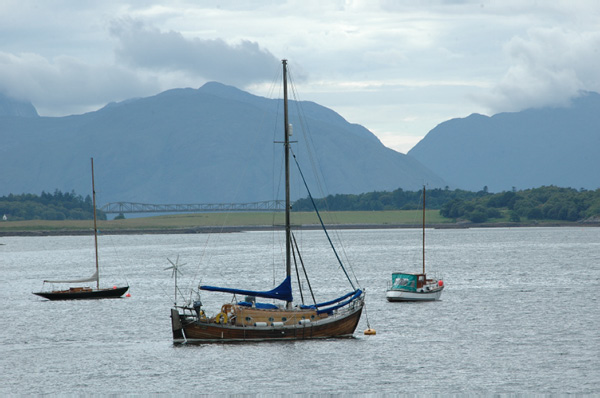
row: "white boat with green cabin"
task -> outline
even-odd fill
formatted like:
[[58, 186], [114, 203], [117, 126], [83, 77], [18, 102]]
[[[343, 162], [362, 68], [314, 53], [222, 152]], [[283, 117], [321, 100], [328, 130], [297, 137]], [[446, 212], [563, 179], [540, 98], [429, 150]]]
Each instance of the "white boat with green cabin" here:
[[386, 292], [386, 299], [391, 302], [412, 301], [434, 301], [439, 299], [444, 288], [444, 283], [441, 279], [433, 278], [428, 279], [425, 270], [425, 197], [426, 191], [423, 186], [423, 220], [422, 225], [423, 237], [422, 241], [423, 245], [422, 273], [393, 272], [391, 281]]
[[392, 275], [392, 282], [386, 293], [387, 300], [391, 302], [400, 301], [434, 301], [440, 298], [444, 285], [442, 280], [436, 279], [427, 279], [426, 274], [418, 274], [395, 272]]

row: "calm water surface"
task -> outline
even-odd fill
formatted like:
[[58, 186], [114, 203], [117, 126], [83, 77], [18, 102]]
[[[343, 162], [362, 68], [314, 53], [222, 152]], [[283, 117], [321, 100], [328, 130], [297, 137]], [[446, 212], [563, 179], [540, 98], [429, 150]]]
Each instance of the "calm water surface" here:
[[[105, 285], [129, 282], [131, 297], [116, 300], [51, 302], [30, 294], [41, 289], [43, 278], [87, 277], [93, 273], [93, 237], [0, 237], [0, 295], [3, 302], [0, 333], [0, 394], [38, 394], [87, 393], [116, 394], [180, 393], [319, 394], [353, 392], [358, 394], [435, 393], [565, 393], [600, 394], [600, 308], [597, 297], [600, 286], [600, 228], [519, 228], [503, 229], [430, 230], [427, 234], [427, 271], [443, 277], [446, 285], [441, 301], [430, 303], [387, 303], [384, 292], [392, 271], [420, 270], [420, 230], [361, 230], [332, 232], [340, 235], [354, 272], [367, 293], [367, 309], [353, 339], [241, 344], [220, 344], [174, 347], [171, 340], [169, 311], [175, 297], [167, 258], [182, 262], [181, 291], [201, 283], [262, 289], [271, 287], [281, 279], [281, 245], [272, 232], [253, 232], [232, 234], [100, 236], [102, 276]], [[311, 245], [323, 237], [321, 232], [309, 231], [299, 235], [299, 243], [308, 250], [304, 257], [316, 294], [326, 300], [347, 291], [340, 269], [330, 263], [331, 254]], [[202, 293], [206, 310], [216, 309], [231, 296], [218, 293]], [[368, 321], [378, 335], [363, 336]]]

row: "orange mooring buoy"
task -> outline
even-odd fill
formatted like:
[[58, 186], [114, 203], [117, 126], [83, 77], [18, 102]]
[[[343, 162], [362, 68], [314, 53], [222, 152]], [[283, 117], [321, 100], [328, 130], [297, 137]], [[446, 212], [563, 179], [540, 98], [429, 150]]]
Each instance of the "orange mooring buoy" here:
[[366, 335], [376, 335], [376, 333], [375, 329], [369, 328], [364, 331], [365, 336]]
[[128, 293], [127, 292], [126, 297], [131, 297], [131, 295], [132, 294]]

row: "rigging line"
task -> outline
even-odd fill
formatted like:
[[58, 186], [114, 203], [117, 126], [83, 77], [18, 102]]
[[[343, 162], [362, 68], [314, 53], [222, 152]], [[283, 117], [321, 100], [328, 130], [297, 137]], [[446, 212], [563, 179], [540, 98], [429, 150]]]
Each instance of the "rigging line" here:
[[[267, 105], [262, 113], [255, 131], [257, 138], [261, 138], [261, 132], [266, 131], [266, 122], [269, 111], [269, 107]], [[235, 190], [234, 198], [238, 196], [239, 191], [240, 193], [240, 188], [249, 170], [246, 166], [239, 175], [240, 178], [237, 180], [237, 184]], [[263, 145], [262, 139], [256, 139], [254, 144], [246, 153], [254, 154], [259, 152], [257, 149]], [[274, 92], [277, 85], [276, 80], [281, 72], [277, 71], [271, 83], [269, 90], [270, 94]], [[232, 213], [226, 213], [225, 218], [221, 226], [221, 233], [230, 218]], [[278, 112], [275, 114], [278, 115]]]
[[[351, 263], [349, 257], [346, 252], [344, 244], [340, 244], [341, 250], [346, 261], [348, 265], [348, 267], [354, 278], [356, 283], [359, 285], [359, 289], [361, 287], [358, 278], [357, 278]], [[333, 230], [336, 235], [337, 239], [341, 242], [341, 238], [338, 230]]]
[[[194, 272], [192, 277], [188, 283], [188, 289], [193, 289], [194, 281], [196, 281], [200, 272], [200, 269], [203, 264], [209, 265], [213, 257], [213, 256], [208, 249], [209, 245], [215, 234], [217, 235], [217, 243], [224, 235], [223, 233], [227, 219], [227, 217], [225, 217], [218, 231], [213, 231], [213, 229], [209, 227], [209, 231], [206, 235], [206, 239], [203, 246], [201, 250], [201, 255]], [[221, 268], [218, 268], [217, 271], [222, 278], [224, 275]]]
[[[420, 246], [422, 242], [421, 241], [421, 229], [423, 209], [423, 189], [414, 192], [414, 200], [416, 200], [416, 209], [412, 210], [413, 214], [411, 219], [413, 225], [419, 225], [419, 235], [410, 235], [410, 239], [415, 241], [415, 245]], [[412, 262], [417, 264], [422, 261], [422, 250], [413, 250], [410, 259]]]
[[324, 232], [337, 259], [339, 264], [344, 272], [352, 288], [356, 290], [354, 284], [348, 274], [336, 250], [324, 224], [320, 214], [312, 196], [309, 189], [301, 169], [295, 155], [292, 150], [292, 155], [296, 164], [296, 165], [312, 203], [319, 220]]
[[[97, 227], [97, 232], [98, 236], [106, 236], [110, 242], [110, 245], [116, 259], [116, 263], [118, 267], [120, 276], [122, 276], [125, 280], [126, 285], [129, 286], [127, 275], [124, 271], [123, 264], [123, 260], [116, 249], [116, 245], [112, 234], [103, 234], [101, 229]], [[102, 197], [102, 191], [95, 190], [96, 197]], [[100, 220], [103, 221], [108, 221], [106, 220]], [[95, 179], [98, 180], [98, 178]], [[106, 218], [106, 214], [105, 215]]]
[[[203, 246], [202, 246], [200, 258], [189, 281], [187, 282], [189, 290], [193, 289], [193, 286], [195, 279], [196, 281], [200, 272], [200, 268], [203, 263], [209, 263], [211, 256], [208, 260], [204, 260], [207, 255], [207, 249], [212, 237], [215, 232], [210, 227], [207, 233], [201, 235], [206, 235], [206, 239]], [[224, 225], [221, 225], [221, 232], [223, 231]]]
[[[126, 274], [124, 273], [123, 272], [123, 263], [122, 259], [116, 249], [115, 243], [111, 234], [107, 235], [104, 236], [107, 236], [111, 243], [111, 247], [115, 257], [117, 261], [116, 262], [118, 265], [120, 273], [124, 276], [126, 284], [129, 285]], [[102, 234], [100, 230], [98, 230], [98, 234]]]
[[[301, 128], [302, 133], [305, 139], [305, 144], [310, 162], [312, 167], [313, 173], [318, 190], [325, 203], [327, 210], [330, 211], [327, 199], [325, 192], [329, 192], [326, 186], [326, 182], [320, 177], [325, 175], [324, 174], [320, 164], [312, 149], [316, 147], [314, 142], [312, 136], [309, 126], [304, 122], [307, 118], [303, 107], [291, 75], [288, 70], [289, 79], [293, 97], [295, 99], [294, 104], [296, 108]], [[338, 239], [341, 243], [341, 240], [338, 235]]]
[[365, 290], [364, 295], [363, 307], [365, 314], [367, 326], [368, 329], [371, 329], [370, 323], [367, 311], [366, 298], [366, 292]]
[[305, 139], [305, 145], [307, 150], [307, 154], [312, 167], [313, 173], [319, 193], [323, 196], [324, 191], [317, 170], [318, 170], [323, 174], [317, 159], [314, 153], [311, 149], [316, 147], [312, 139], [309, 128], [305, 121], [307, 119], [298, 94], [293, 79], [292, 73], [288, 70], [288, 79], [294, 101], [293, 103], [295, 107], [300, 125], [300, 129]]
[[173, 299], [173, 292], [167, 292], [167, 291], [164, 287], [159, 285], [159, 287], [162, 291], [165, 297], [169, 297], [168, 298], [171, 303]]
[[295, 268], [298, 284], [298, 288], [300, 293], [302, 306], [303, 304], [304, 306], [304, 294], [303, 296], [301, 281], [296, 258], [296, 252], [297, 248], [295, 249], [294, 250], [294, 246], [292, 246], [292, 252]]
[[304, 275], [308, 285], [311, 296], [316, 307], [317, 302], [315, 298], [313, 290], [303, 261], [294, 233], [292, 233], [292, 239], [298, 253], [298, 256], [300, 260], [303, 270]]
[[208, 260], [204, 260], [207, 255], [207, 249], [213, 233], [211, 228], [208, 233], [206, 239], [202, 248], [201, 255], [193, 275], [189, 282], [188, 288], [191, 289], [193, 288], [192, 285], [196, 279], [197, 280], [200, 270], [201, 265], [205, 262], [206, 263], [210, 262], [210, 256]]
[[[284, 161], [284, 156], [277, 157], [276, 154], [280, 152], [276, 150], [276, 144], [273, 148], [273, 166], [272, 168], [273, 172], [272, 176], [273, 188], [273, 199], [277, 200], [281, 192], [282, 181], [284, 169], [283, 165]], [[275, 225], [275, 221], [277, 214], [276, 212], [272, 212], [272, 230], [273, 234], [272, 236], [274, 245], [276, 233]], [[277, 279], [275, 276], [276, 270], [274, 258], [274, 252], [273, 255], [273, 259], [272, 263], [273, 267], [273, 281], [274, 287]], [[280, 251], [280, 255], [284, 258], [285, 249], [282, 245], [280, 240], [279, 244]], [[276, 181], [275, 179], [275, 170], [279, 170], [279, 175]], [[275, 168], [275, 164], [277, 158], [279, 161], [279, 167]], [[274, 129], [273, 136], [274, 143], [276, 143], [275, 138], [275, 131]], [[279, 101], [278, 103], [278, 109], [279, 107]]]
[[114, 239], [112, 234], [102, 235], [102, 233], [99, 229], [98, 232], [99, 236], [107, 236], [110, 241], [112, 249], [117, 261], [116, 262], [119, 269], [120, 274], [125, 280], [126, 285], [129, 286], [129, 282], [128, 279], [127, 274], [124, 270], [124, 262], [123, 258], [119, 253], [117, 250], [117, 247]]
[[291, 72], [288, 69], [288, 79], [294, 101], [294, 105], [296, 109], [302, 133], [305, 139], [305, 144], [307, 151], [308, 157], [312, 167], [313, 173], [319, 193], [324, 197], [324, 191], [321, 180], [317, 171], [318, 170], [322, 176], [323, 172], [318, 161], [318, 160], [311, 149], [316, 147], [312, 139], [312, 135], [308, 126], [305, 122], [307, 118], [301, 105], [301, 101], [295, 86]]
[[[278, 199], [281, 192], [283, 175], [284, 169], [283, 165], [284, 161], [283, 153], [278, 151], [276, 145], [274, 145], [272, 153], [272, 167], [271, 172], [272, 190], [272, 198], [276, 200]], [[277, 139], [280, 129], [278, 126], [278, 121], [282, 112], [280, 110], [283, 104], [283, 100], [277, 99], [273, 99], [275, 106], [275, 120], [272, 126], [271, 138], [273, 143], [278, 143]], [[279, 93], [283, 98], [283, 85], [281, 85], [283, 71], [277, 67], [277, 71], [271, 85], [270, 98], [274, 98], [275, 87], [279, 87]], [[272, 212], [272, 237], [273, 247], [275, 247], [275, 241], [276, 233], [275, 222], [277, 214], [276, 212]], [[277, 269], [275, 266], [275, 250], [272, 253], [272, 265], [273, 285], [276, 286], [276, 273]], [[279, 242], [280, 256], [284, 256], [285, 250], [280, 240]], [[277, 179], [275, 177], [275, 170], [280, 170]], [[276, 161], [279, 161], [279, 167], [275, 167]]]
[[[190, 282], [190, 287], [197, 278], [200, 271], [200, 267], [203, 262], [207, 264], [211, 262], [212, 256], [206, 254], [208, 245], [214, 232], [211, 229], [209, 233], [203, 249], [201, 258], [197, 266], [192, 279]], [[268, 89], [269, 95], [267, 96], [272, 97], [275, 90], [280, 72], [278, 67], [276, 72]], [[262, 113], [258, 128], [258, 131], [262, 131], [266, 123], [267, 115], [269, 107]], [[227, 212], [220, 226], [220, 231], [215, 233], [222, 233], [230, 217], [230, 213]], [[235, 193], [239, 192], [239, 188], [244, 178], [238, 179], [238, 184]], [[261, 140], [256, 140], [255, 149], [261, 144]], [[255, 150], [250, 150], [249, 153], [255, 153]], [[244, 173], [241, 174], [244, 175], [247, 169], [245, 169]], [[222, 272], [220, 276], [223, 276]]]
[[[290, 83], [293, 98], [295, 99], [294, 104], [296, 108], [302, 133], [305, 139], [305, 144], [309, 160], [311, 164], [318, 191], [323, 199], [326, 209], [330, 211], [329, 205], [327, 199], [323, 186], [326, 185], [325, 181], [319, 177], [324, 175], [317, 158], [311, 148], [316, 147], [312, 138], [309, 127], [303, 121], [307, 119], [296, 89], [294, 84], [292, 75], [288, 68], [288, 79]], [[353, 269], [352, 264], [343, 244], [339, 230], [334, 230], [334, 236], [335, 234], [339, 246], [341, 247], [343, 256], [349, 267], [357, 283], [358, 283], [358, 279], [355, 274]], [[334, 222], [340, 224], [334, 212], [328, 215], [333, 219]]]
[[[277, 191], [272, 198], [277, 199], [281, 191], [281, 185], [283, 173], [283, 164], [284, 160], [283, 157], [280, 157], [280, 167], [278, 167], [279, 171], [279, 176], [277, 185], [273, 180], [273, 187], [277, 186]], [[272, 211], [272, 243], [274, 247], [277, 234], [276, 227], [276, 222], [275, 224], [277, 213]], [[275, 253], [273, 249], [272, 261], [273, 271], [272, 269], [273, 277], [273, 285], [276, 286], [276, 282], [277, 280], [276, 275], [276, 271], [280, 268], [275, 267]], [[283, 245], [284, 241], [279, 240], [279, 249], [280, 258], [285, 258], [285, 248]], [[275, 163], [275, 155], [273, 158], [273, 163]], [[275, 167], [272, 168], [275, 169]]]

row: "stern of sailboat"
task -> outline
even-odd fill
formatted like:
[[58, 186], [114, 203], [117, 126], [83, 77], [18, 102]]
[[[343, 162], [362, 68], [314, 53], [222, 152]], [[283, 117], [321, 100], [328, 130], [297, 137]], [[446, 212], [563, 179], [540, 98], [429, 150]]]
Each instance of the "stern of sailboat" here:
[[184, 340], [183, 331], [183, 326], [181, 320], [180, 315], [178, 310], [172, 307], [171, 312], [172, 329], [173, 335], [173, 340], [176, 341], [182, 341]]

